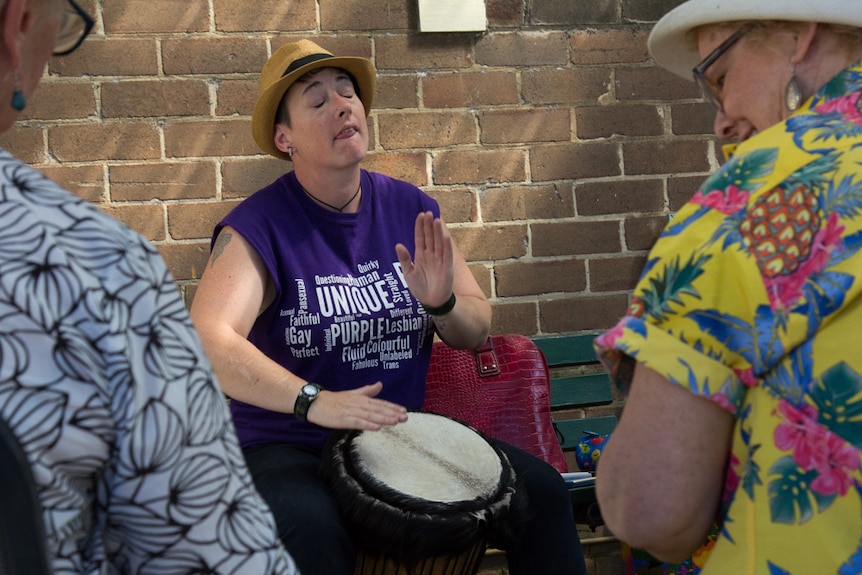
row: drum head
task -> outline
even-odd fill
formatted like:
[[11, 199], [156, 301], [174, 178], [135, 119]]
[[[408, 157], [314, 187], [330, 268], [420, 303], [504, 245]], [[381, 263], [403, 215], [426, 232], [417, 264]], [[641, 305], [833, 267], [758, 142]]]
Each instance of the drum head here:
[[334, 431], [323, 456], [322, 472], [345, 519], [345, 523], [361, 550], [412, 564], [429, 557], [460, 554], [489, 538], [496, 540], [510, 540], [521, 512], [521, 498], [515, 498], [515, 474], [504, 453], [492, 445], [476, 430], [446, 417], [422, 412], [410, 412], [406, 422], [373, 432], [353, 431]]
[[426, 413], [411, 413], [407, 422], [375, 432], [365, 432], [355, 438], [353, 449], [354, 463], [364, 476], [372, 477], [389, 488], [409, 496], [425, 500], [450, 503], [492, 497], [499, 488], [503, 467], [499, 455], [477, 431], [447, 418]]

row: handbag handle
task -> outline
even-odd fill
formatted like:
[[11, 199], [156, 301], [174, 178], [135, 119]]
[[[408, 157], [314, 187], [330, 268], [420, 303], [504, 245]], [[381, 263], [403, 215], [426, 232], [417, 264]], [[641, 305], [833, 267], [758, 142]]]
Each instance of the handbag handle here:
[[490, 336], [482, 346], [475, 350], [476, 358], [476, 366], [479, 377], [490, 377], [500, 374], [500, 367], [498, 359]]

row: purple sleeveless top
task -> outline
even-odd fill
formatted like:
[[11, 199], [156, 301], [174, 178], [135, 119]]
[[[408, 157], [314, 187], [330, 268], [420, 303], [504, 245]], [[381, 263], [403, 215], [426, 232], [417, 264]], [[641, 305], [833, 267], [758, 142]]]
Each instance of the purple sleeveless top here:
[[[275, 301], [256, 319], [248, 338], [262, 352], [298, 376], [332, 390], [346, 390], [381, 381], [384, 389], [378, 397], [412, 408], [422, 407], [433, 336], [433, 323], [409, 291], [403, 278], [394, 248], [400, 241], [413, 253], [415, 217], [422, 211], [431, 211], [439, 217], [439, 204], [415, 186], [383, 175], [361, 171], [362, 199], [358, 213], [336, 213], [317, 204], [303, 192], [292, 171], [251, 196], [229, 213], [215, 229], [214, 239], [223, 226], [230, 225], [249, 242], [265, 263], [275, 287]], [[232, 400], [231, 409], [241, 446], [270, 442], [286, 442], [321, 447], [330, 431], [291, 416]]]

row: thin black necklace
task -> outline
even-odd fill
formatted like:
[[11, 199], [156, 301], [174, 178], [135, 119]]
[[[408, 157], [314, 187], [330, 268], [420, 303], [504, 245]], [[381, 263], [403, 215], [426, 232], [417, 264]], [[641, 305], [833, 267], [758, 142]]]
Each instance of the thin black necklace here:
[[342, 212], [346, 208], [354, 201], [359, 194], [361, 190], [361, 180], [355, 192], [347, 202], [342, 206], [340, 208], [324, 201], [316, 197], [306, 190], [302, 184], [297, 181], [305, 194], [315, 201], [338, 212]]

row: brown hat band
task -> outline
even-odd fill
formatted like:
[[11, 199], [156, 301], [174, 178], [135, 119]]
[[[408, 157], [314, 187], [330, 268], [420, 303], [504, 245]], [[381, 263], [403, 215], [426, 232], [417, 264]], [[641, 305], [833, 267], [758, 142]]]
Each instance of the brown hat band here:
[[281, 76], [283, 77], [297, 69], [308, 64], [324, 59], [333, 58], [332, 54], [319, 53], [321, 54], [312, 54], [293, 61]]

